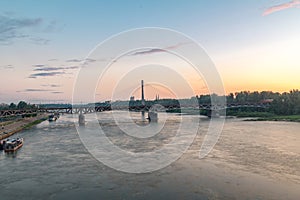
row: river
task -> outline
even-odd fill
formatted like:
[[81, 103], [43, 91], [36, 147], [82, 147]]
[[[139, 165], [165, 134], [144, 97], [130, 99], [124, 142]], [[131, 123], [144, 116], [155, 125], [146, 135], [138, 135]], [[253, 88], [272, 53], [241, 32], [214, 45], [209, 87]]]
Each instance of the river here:
[[[300, 196], [300, 123], [282, 122], [262, 122], [244, 121], [240, 119], [226, 119], [219, 141], [209, 155], [203, 159], [199, 159], [199, 150], [204, 138], [204, 133], [208, 126], [209, 120], [205, 118], [200, 118], [200, 126], [197, 137], [189, 148], [179, 159], [167, 166], [154, 172], [135, 174], [118, 171], [103, 164], [93, 157], [83, 145], [77, 132], [71, 115], [62, 115], [56, 123], [46, 121], [28, 130], [20, 132], [16, 137], [23, 137], [25, 141], [23, 147], [14, 154], [6, 154], [0, 151], [0, 199], [6, 200], [15, 199], [131, 199], [293, 199], [298, 200]], [[152, 139], [150, 144], [132, 141], [123, 135], [117, 125], [108, 119], [106, 112], [97, 114], [103, 129], [107, 131], [107, 137], [114, 143], [127, 150], [136, 151], [151, 150], [162, 147], [169, 142], [173, 134], [162, 134]], [[171, 119], [164, 124], [168, 133], [172, 133], [172, 129], [178, 129], [177, 118], [180, 116], [170, 113]], [[200, 117], [186, 115], [185, 118], [191, 121]], [[121, 119], [126, 119], [124, 113], [120, 111], [117, 116]], [[93, 124], [88, 122], [83, 129], [91, 129]], [[140, 114], [133, 112], [132, 117], [138, 120]], [[86, 115], [87, 122], [93, 115]], [[120, 123], [126, 123], [126, 120], [121, 120]], [[143, 126], [144, 122], [136, 122]], [[141, 143], [144, 149], [140, 149]]]

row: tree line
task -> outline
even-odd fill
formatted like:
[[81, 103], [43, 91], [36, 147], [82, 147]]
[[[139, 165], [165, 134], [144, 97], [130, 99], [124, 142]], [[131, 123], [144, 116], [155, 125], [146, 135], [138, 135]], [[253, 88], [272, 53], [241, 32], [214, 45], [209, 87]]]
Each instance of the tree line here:
[[[228, 94], [230, 95], [225, 96], [227, 104], [258, 104], [265, 103], [269, 104], [268, 108], [264, 111], [273, 113], [279, 115], [300, 115], [300, 90], [290, 90], [292, 91], [281, 93], [269, 91], [264, 91], [260, 92], [256, 91], [252, 92], [248, 91], [244, 91], [233, 93]], [[35, 109], [38, 107], [34, 104], [26, 103], [25, 101], [21, 101], [17, 104], [12, 103], [8, 104], [0, 104], [0, 110], [11, 109]], [[200, 104], [211, 104], [211, 97], [218, 98], [224, 98], [224, 96], [219, 96], [215, 94], [210, 95], [208, 94], [206, 95], [201, 95], [193, 97], [190, 99], [183, 99], [179, 101], [189, 103], [189, 101], [195, 102], [195, 100]], [[164, 105], [175, 104], [173, 105], [179, 104], [178, 100], [172, 99], [160, 99], [162, 100], [147, 101], [146, 104], [157, 103]], [[139, 101], [135, 101], [133, 102], [129, 102], [129, 104], [137, 104], [142, 103]], [[128, 101], [125, 102], [128, 103]]]
[[24, 109], [35, 109], [38, 107], [34, 104], [31, 104], [24, 101], [21, 101], [17, 104], [13, 103], [7, 104], [1, 104], [0, 106], [0, 110], [17, 110], [21, 109], [19, 110]]
[[[226, 96], [226, 100], [227, 104], [261, 104], [266, 103], [270, 105], [265, 111], [273, 113], [279, 115], [300, 115], [300, 90], [290, 90], [292, 91], [281, 93], [269, 91], [264, 91], [260, 92], [256, 91], [252, 92], [248, 91], [243, 91], [234, 93], [230, 93], [230, 94]], [[201, 95], [196, 97], [198, 100], [199, 104], [205, 104], [210, 103], [211, 95]]]

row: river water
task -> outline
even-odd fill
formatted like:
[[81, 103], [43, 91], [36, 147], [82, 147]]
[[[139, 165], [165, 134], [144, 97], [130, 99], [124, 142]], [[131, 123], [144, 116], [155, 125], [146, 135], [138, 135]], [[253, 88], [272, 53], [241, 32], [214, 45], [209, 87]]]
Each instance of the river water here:
[[[197, 137], [187, 151], [179, 159], [162, 169], [149, 173], [134, 174], [121, 172], [104, 165], [93, 157], [83, 145], [70, 115], [62, 115], [57, 122], [50, 123], [46, 121], [28, 130], [18, 133], [17, 137], [23, 137], [25, 141], [24, 146], [14, 154], [6, 154], [0, 151], [0, 200], [13, 199], [98, 199], [296, 199], [300, 199], [300, 123], [282, 122], [252, 122], [239, 119], [226, 119], [222, 133], [217, 144], [207, 157], [199, 160], [199, 150], [209, 123], [208, 119], [195, 116], [184, 116], [188, 121], [199, 120], [200, 126]], [[167, 132], [153, 137], [150, 143], [132, 141], [130, 137], [124, 136], [119, 128], [120, 124], [116, 124], [104, 113], [97, 113], [102, 128], [108, 133], [107, 137], [114, 143], [122, 148], [133, 152], [138, 151], [150, 151], [154, 149], [163, 147], [173, 137], [172, 130], [178, 128], [177, 120], [180, 116], [173, 114], [169, 114], [171, 120], [167, 120], [164, 126]], [[136, 123], [141, 126], [145, 125], [143, 121], [139, 121], [139, 113], [133, 113], [132, 118], [136, 119]], [[126, 119], [126, 113], [121, 111], [116, 114], [121, 119]], [[93, 123], [87, 123], [85, 129], [92, 128]], [[87, 122], [93, 115], [86, 115]], [[118, 123], [127, 123], [125, 120]]]

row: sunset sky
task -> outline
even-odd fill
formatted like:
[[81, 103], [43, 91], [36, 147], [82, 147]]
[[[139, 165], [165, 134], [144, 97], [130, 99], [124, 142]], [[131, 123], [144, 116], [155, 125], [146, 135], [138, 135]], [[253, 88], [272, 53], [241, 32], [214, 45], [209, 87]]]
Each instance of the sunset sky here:
[[[243, 90], [257, 91], [270, 90], [281, 92], [300, 88], [300, 1], [278, 0], [252, 0], [238, 1], [234, 0], [200, 1], [176, 1], [172, 0], [158, 1], [144, 1], [140, 0], [118, 1], [88, 0], [84, 1], [74, 0], [17, 1], [13, 0], [0, 0], [0, 102], [15, 102], [23, 100], [35, 103], [44, 103], [71, 102], [74, 82], [83, 60], [96, 45], [115, 34], [131, 29], [147, 27], [159, 27], [171, 29], [182, 33], [196, 41], [199, 45], [203, 47], [216, 66], [223, 81], [226, 93], [235, 92]], [[123, 80], [117, 99], [127, 98], [131, 94], [139, 98], [137, 90], [141, 79], [149, 82], [156, 77], [149, 70], [148, 77], [137, 71]], [[178, 93], [179, 97], [185, 97], [192, 93], [199, 94], [206, 92], [204, 80], [194, 75], [193, 71], [183, 71], [185, 78], [189, 77], [193, 92], [189, 93]], [[110, 85], [111, 77], [122, 76], [120, 68], [135, 64], [136, 59], [125, 58], [120, 62], [111, 68], [101, 84]], [[154, 98], [156, 93], [160, 93], [160, 97], [171, 97], [172, 89], [163, 90], [160, 85], [154, 86], [148, 85], [148, 99]], [[157, 55], [171, 66], [178, 67], [178, 71], [185, 64], [159, 53]], [[96, 92], [96, 101], [108, 100], [110, 88], [108, 87]], [[168, 72], [160, 71], [168, 74], [161, 79], [176, 79], [177, 75]], [[187, 91], [174, 81], [172, 86], [174, 90]], [[123, 88], [130, 89], [129, 93]], [[103, 59], [112, 59], [109, 56]], [[126, 93], [122, 96], [122, 90]]]

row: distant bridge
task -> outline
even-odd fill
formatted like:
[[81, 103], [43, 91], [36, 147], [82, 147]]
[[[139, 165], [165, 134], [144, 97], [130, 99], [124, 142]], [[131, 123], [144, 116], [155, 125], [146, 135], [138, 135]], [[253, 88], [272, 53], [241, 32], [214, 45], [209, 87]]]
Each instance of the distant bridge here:
[[[151, 109], [152, 105], [110, 105], [106, 105], [86, 106], [70, 106], [62, 107], [40, 108], [32, 109], [10, 110], [0, 110], [0, 118], [14, 116], [24, 116], [39, 113], [60, 113], [73, 114], [77, 114], [84, 113], [82, 114], [90, 113], [107, 111], [112, 110], [120, 110], [143, 111], [148, 111]], [[169, 110], [185, 108], [191, 108], [209, 111], [210, 114], [212, 111], [219, 111], [228, 109], [233, 108], [268, 108], [270, 104], [262, 103], [256, 103], [236, 104], [232, 104], [222, 105], [200, 104], [199, 105], [195, 104], [174, 104], [162, 105], [165, 110]]]

